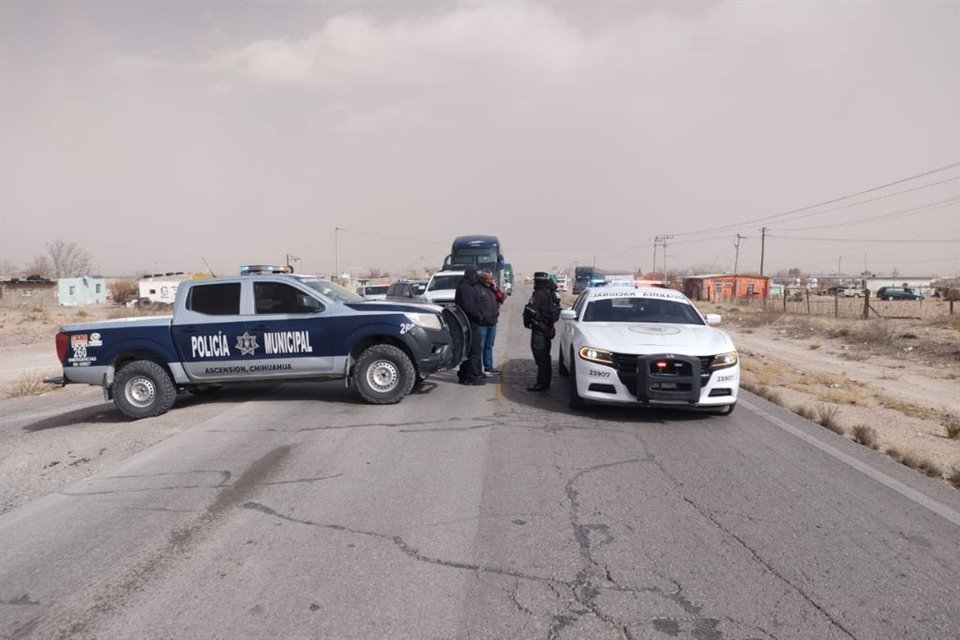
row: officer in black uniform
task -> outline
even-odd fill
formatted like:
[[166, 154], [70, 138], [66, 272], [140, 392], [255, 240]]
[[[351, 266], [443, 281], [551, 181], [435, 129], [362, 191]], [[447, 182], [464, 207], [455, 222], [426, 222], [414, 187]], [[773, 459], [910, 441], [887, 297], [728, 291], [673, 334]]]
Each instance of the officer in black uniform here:
[[458, 378], [461, 384], [468, 385], [485, 385], [482, 369], [481, 356], [482, 347], [479, 326], [483, 319], [483, 312], [479, 280], [479, 269], [474, 265], [467, 265], [463, 278], [456, 288], [455, 303], [462, 310], [469, 320], [471, 342], [467, 360], [462, 363], [458, 372]]
[[534, 291], [524, 310], [524, 326], [531, 329], [531, 350], [538, 369], [536, 383], [526, 390], [537, 392], [545, 391], [550, 388], [552, 369], [550, 356], [552, 340], [555, 335], [554, 325], [560, 314], [560, 302], [555, 283], [546, 272], [535, 272], [534, 277]]

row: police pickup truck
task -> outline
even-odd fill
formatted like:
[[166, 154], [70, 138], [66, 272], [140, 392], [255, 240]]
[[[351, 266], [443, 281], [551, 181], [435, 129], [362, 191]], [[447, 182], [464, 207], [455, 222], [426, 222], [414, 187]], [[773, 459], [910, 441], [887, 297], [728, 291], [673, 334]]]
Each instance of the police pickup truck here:
[[177, 291], [172, 316], [142, 317], [61, 326], [55, 340], [64, 375], [49, 382], [98, 384], [123, 414], [133, 419], [161, 415], [173, 406], [179, 388], [201, 396], [234, 382], [344, 379], [368, 404], [396, 404], [431, 374], [460, 365], [469, 347], [469, 324], [459, 308], [368, 301], [332, 282], [309, 275], [271, 274], [184, 281]]

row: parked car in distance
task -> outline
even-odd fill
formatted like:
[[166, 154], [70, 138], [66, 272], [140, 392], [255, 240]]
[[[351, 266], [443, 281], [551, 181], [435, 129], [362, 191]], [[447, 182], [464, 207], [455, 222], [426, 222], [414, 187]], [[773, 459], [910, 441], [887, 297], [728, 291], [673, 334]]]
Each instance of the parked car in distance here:
[[386, 295], [385, 299], [389, 301], [412, 302], [417, 300], [425, 293], [428, 281], [423, 280], [403, 280], [390, 284], [386, 291]]
[[876, 295], [879, 300], [919, 300], [923, 298], [922, 294], [910, 288], [898, 287], [889, 287], [885, 286], [878, 289]]
[[359, 286], [356, 293], [368, 301], [381, 301], [386, 299], [387, 290], [389, 285], [383, 284], [369, 284]]
[[863, 290], [856, 287], [846, 287], [837, 286], [828, 288], [825, 292], [826, 295], [844, 297], [852, 297], [859, 298], [863, 296]]
[[421, 297], [422, 301], [441, 305], [454, 303], [456, 290], [464, 275], [465, 270], [443, 270], [433, 274], [424, 292]]

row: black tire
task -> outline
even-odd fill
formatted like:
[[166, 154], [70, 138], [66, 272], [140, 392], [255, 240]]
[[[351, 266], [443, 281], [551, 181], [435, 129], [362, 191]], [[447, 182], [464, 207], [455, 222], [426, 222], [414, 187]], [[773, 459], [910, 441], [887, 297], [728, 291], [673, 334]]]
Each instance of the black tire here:
[[583, 398], [579, 394], [577, 386], [576, 364], [571, 351], [571, 361], [569, 367], [569, 406], [572, 410], [579, 411], [586, 408], [586, 404]]
[[169, 410], [174, 404], [177, 391], [172, 379], [166, 370], [154, 361], [140, 360], [125, 364], [117, 373], [114, 380], [113, 389], [114, 402], [119, 411], [131, 419], [137, 419], [158, 416]]
[[731, 415], [734, 411], [737, 403], [732, 403], [734, 404], [727, 405], [719, 409], [711, 411], [712, 415], [723, 416], [727, 416]]
[[416, 371], [408, 356], [400, 349], [391, 345], [381, 344], [369, 347], [361, 353], [352, 372], [352, 383], [360, 395], [367, 403], [380, 405], [397, 403], [412, 390], [416, 381]]
[[570, 375], [570, 372], [566, 364], [564, 359], [562, 350], [560, 350], [558, 357], [558, 374], [562, 377], [566, 377]]

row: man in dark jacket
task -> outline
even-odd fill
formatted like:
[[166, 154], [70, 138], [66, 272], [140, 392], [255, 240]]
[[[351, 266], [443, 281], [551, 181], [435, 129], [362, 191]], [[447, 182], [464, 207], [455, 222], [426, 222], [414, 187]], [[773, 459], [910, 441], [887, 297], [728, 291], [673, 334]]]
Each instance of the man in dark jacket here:
[[468, 265], [465, 270], [463, 278], [457, 287], [455, 295], [455, 302], [468, 318], [470, 325], [470, 332], [471, 342], [467, 360], [462, 363], [458, 372], [458, 377], [461, 384], [468, 385], [484, 385], [481, 360], [481, 351], [482, 347], [479, 326], [484, 319], [478, 281], [479, 271], [475, 265]]
[[559, 319], [560, 303], [556, 285], [546, 272], [535, 272], [534, 277], [534, 292], [524, 310], [524, 326], [531, 329], [531, 349], [538, 370], [536, 383], [526, 390], [536, 392], [549, 390], [552, 375], [551, 352], [552, 340], [555, 335], [554, 323]]
[[505, 299], [505, 295], [499, 288], [494, 280], [492, 271], [488, 269], [483, 269], [479, 278], [482, 313], [482, 318], [479, 328], [482, 347], [482, 363], [484, 375], [489, 376], [500, 374], [500, 370], [496, 369], [493, 362], [493, 347], [495, 342], [500, 306]]

